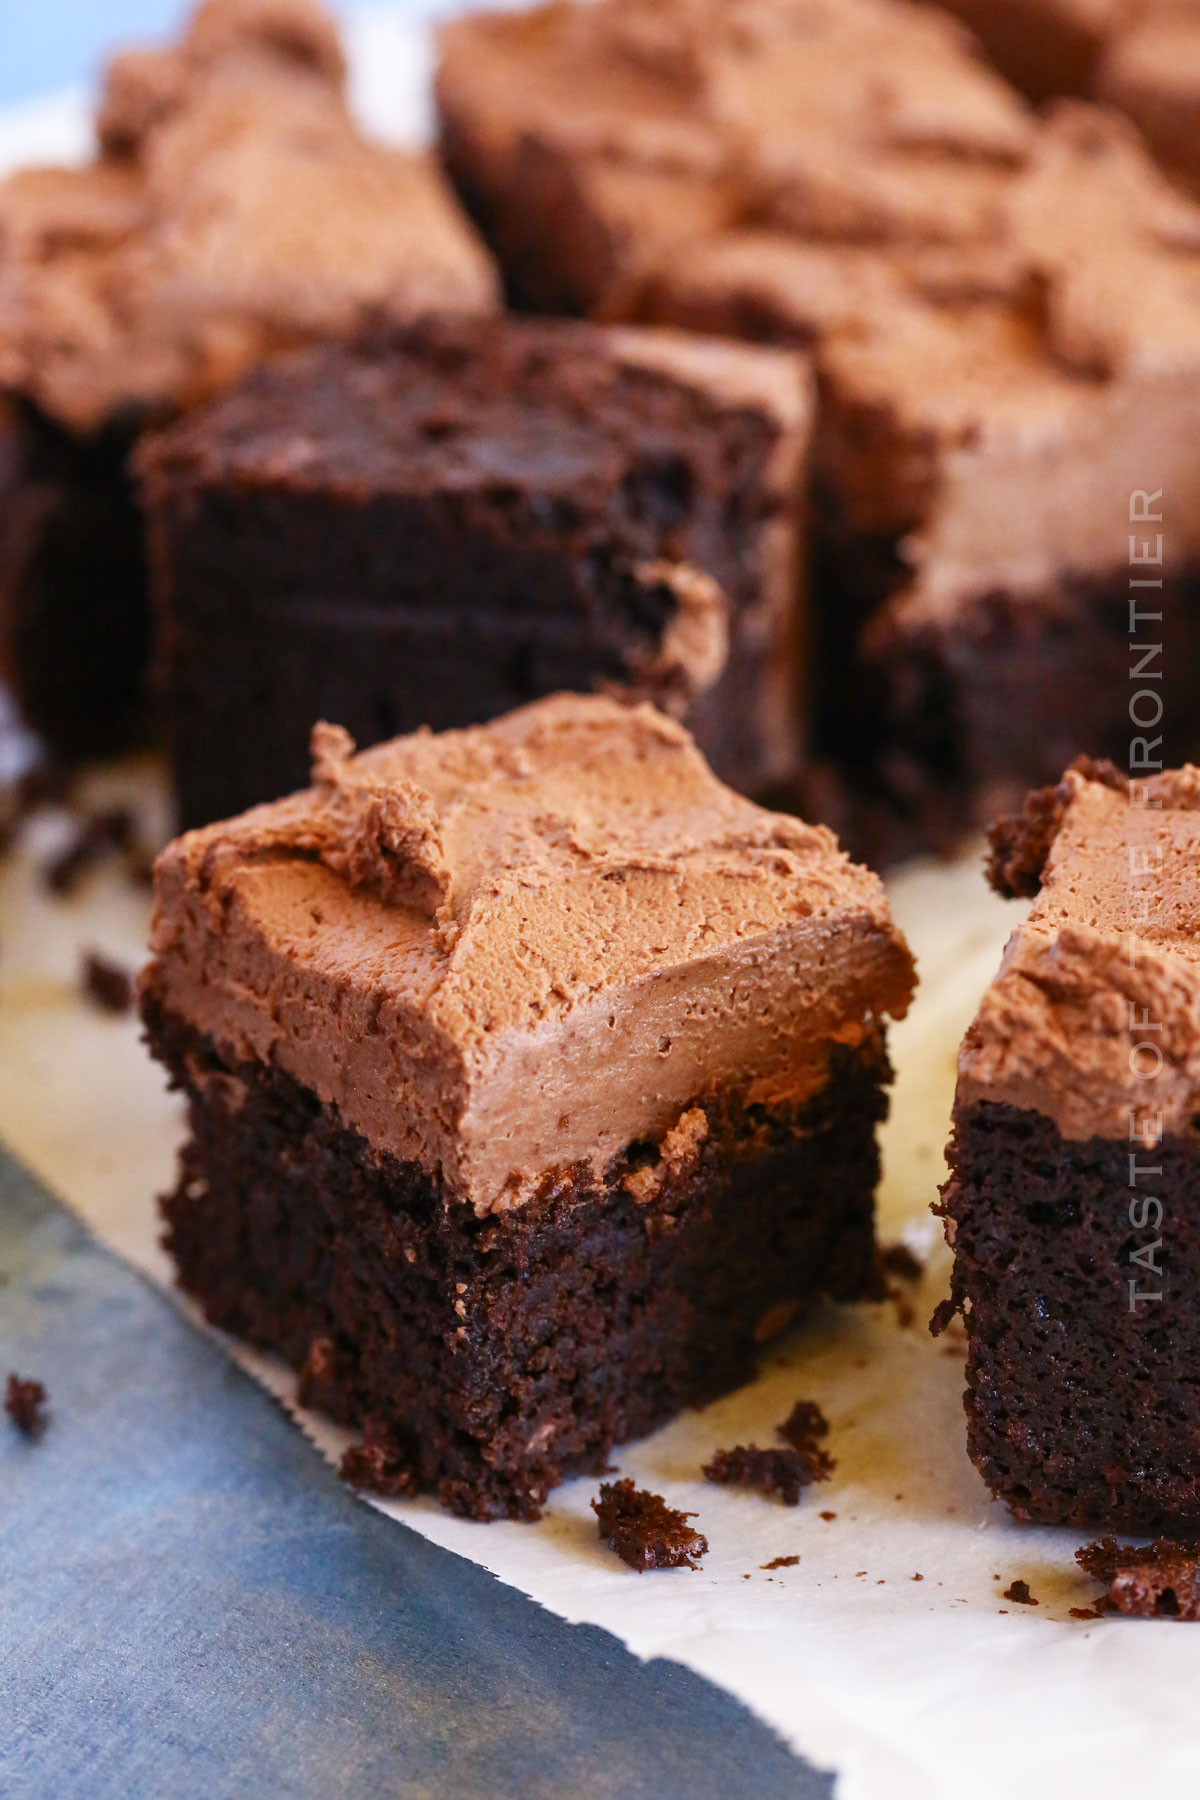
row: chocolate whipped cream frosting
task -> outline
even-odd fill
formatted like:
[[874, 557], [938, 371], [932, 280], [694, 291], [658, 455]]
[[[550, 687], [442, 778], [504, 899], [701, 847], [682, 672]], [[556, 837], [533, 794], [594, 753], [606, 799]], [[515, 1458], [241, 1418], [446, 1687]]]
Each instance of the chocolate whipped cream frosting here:
[[26, 169], [0, 184], [0, 382], [75, 432], [92, 431], [117, 414], [171, 411], [221, 388], [273, 347], [318, 335], [350, 332], [368, 312], [409, 317], [428, 309], [491, 311], [500, 298], [492, 264], [430, 159], [369, 144], [358, 134], [345, 104], [343, 60], [334, 27], [312, 0], [204, 0], [178, 46], [123, 54], [110, 66], [98, 120], [99, 157], [87, 167]]
[[[593, 215], [594, 252], [572, 274], [595, 284], [581, 304], [615, 303], [605, 286], [627, 288], [671, 245], [750, 221], [825, 240], [935, 242], [990, 231], [996, 175], [1020, 161], [1033, 135], [1032, 115], [1018, 96], [969, 53], [962, 28], [935, 10], [878, 0], [597, 0], [596, 4], [549, 4], [524, 12], [473, 15], [444, 27], [438, 97], [452, 161], [462, 152], [485, 191], [503, 186], [517, 172], [559, 174]], [[576, 256], [584, 239], [579, 233], [562, 251]]]
[[1009, 942], [1002, 966], [964, 1040], [959, 1061], [958, 1106], [989, 1100], [1043, 1113], [1069, 1139], [1109, 1138], [1151, 1144], [1160, 1133], [1194, 1136], [1200, 1109], [1200, 770], [1190, 765], [1125, 789], [1076, 769], [1067, 773], [1055, 804], [1057, 822], [1034, 907]]
[[529, 1200], [549, 1172], [583, 1162], [600, 1172], [637, 1140], [661, 1143], [669, 1159], [702, 1139], [690, 1114], [706, 1097], [723, 1095], [771, 1109], [803, 1103], [823, 1086], [833, 1046], [858, 1044], [907, 1007], [915, 975], [877, 877], [847, 861], [828, 831], [761, 810], [716, 781], [685, 730], [648, 706], [628, 707], [602, 697], [555, 696], [481, 728], [405, 737], [357, 755], [339, 728], [317, 728], [312, 788], [178, 840], [158, 860], [151, 963], [144, 978], [150, 997], [212, 1037], [232, 1059], [273, 1060], [330, 1105], [378, 1151], [417, 1162], [481, 1214]]
[[1021, 303], [1052, 361], [1091, 378], [1173, 354], [1196, 341], [1195, 256], [1200, 249], [1200, 212], [1161, 176], [1128, 126], [1087, 105], [1068, 102], [1043, 119], [979, 60], [961, 26], [935, 9], [889, 0], [579, 0], [520, 12], [474, 15], [444, 27], [438, 89], [450, 157], [465, 157], [464, 181], [502, 203], [508, 176], [527, 197], [541, 174], [550, 200], [549, 163], [609, 250], [584, 257], [581, 233], [556, 245], [578, 274], [603, 278], [578, 303], [610, 314], [636, 309], [643, 289], [670, 292], [679, 270], [746, 234], [764, 249], [788, 245], [859, 252], [854, 281], [839, 280], [840, 258], [809, 282], [814, 334], [836, 321], [856, 335], [880, 325], [878, 301], [949, 308], [993, 299]]
[[517, 279], [544, 283], [544, 300], [596, 313], [814, 347], [822, 390], [817, 477], [837, 493], [846, 531], [895, 537], [912, 579], [896, 601], [914, 626], [985, 590], [1038, 594], [1063, 575], [1106, 572], [1125, 558], [1129, 492], [1163, 485], [1171, 508], [1164, 553], [1178, 567], [1200, 554], [1200, 436], [1194, 427], [1200, 370], [1200, 209], [1165, 178], [1128, 122], [1081, 102], [1062, 102], [1043, 118], [983, 64], [956, 20], [902, 0], [601, 0], [456, 20], [444, 29], [439, 91], [448, 161]]

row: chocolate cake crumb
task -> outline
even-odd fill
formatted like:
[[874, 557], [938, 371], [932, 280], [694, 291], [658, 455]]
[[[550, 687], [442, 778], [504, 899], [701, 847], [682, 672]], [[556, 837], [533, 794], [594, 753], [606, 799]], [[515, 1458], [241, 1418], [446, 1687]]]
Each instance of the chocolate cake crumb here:
[[924, 1271], [924, 1264], [904, 1242], [896, 1241], [881, 1247], [881, 1260], [885, 1271], [899, 1280], [915, 1283], [922, 1278]]
[[127, 807], [116, 807], [82, 818], [71, 841], [44, 867], [43, 878], [46, 886], [56, 897], [67, 898], [74, 894], [83, 878], [99, 863], [114, 852], [131, 853], [134, 843], [133, 818]]
[[[8, 851], [28, 818], [43, 804], [66, 802], [69, 790], [69, 777], [61, 764], [42, 758], [15, 779], [0, 785], [0, 855]], [[0, 737], [6, 735], [0, 727]]]
[[911, 1578], [912, 1582], [922, 1582], [924, 1578], [922, 1574], [918, 1572], [913, 1574]]
[[796, 1403], [785, 1421], [776, 1427], [777, 1433], [796, 1449], [804, 1451], [816, 1440], [829, 1435], [829, 1425], [818, 1404], [812, 1401], [802, 1400]]
[[801, 1448], [765, 1449], [752, 1445], [717, 1451], [702, 1471], [705, 1479], [716, 1484], [753, 1488], [790, 1506], [798, 1505], [802, 1490], [816, 1480], [826, 1479], [834, 1466], [832, 1459], [811, 1441]]
[[1008, 1588], [1004, 1589], [1001, 1596], [1013, 1603], [1030, 1606], [1036, 1606], [1040, 1603], [1032, 1596], [1028, 1583], [1019, 1579], [1013, 1581]]
[[318, 1336], [310, 1342], [308, 1353], [299, 1371], [297, 1387], [297, 1399], [302, 1406], [334, 1414], [337, 1409], [339, 1379], [341, 1374], [333, 1340], [327, 1336]]
[[911, 1328], [916, 1318], [916, 1311], [909, 1296], [901, 1286], [889, 1284], [885, 1295], [894, 1307], [897, 1324], [903, 1329]]
[[798, 1554], [777, 1556], [759, 1567], [763, 1570], [767, 1571], [796, 1566], [801, 1561]]
[[126, 1015], [132, 1008], [134, 996], [133, 978], [126, 969], [95, 952], [89, 951], [84, 954], [81, 965], [81, 984], [85, 995], [99, 1010], [114, 1015]]
[[708, 1550], [707, 1538], [686, 1523], [697, 1515], [672, 1509], [659, 1495], [637, 1488], [631, 1479], [602, 1484], [591, 1504], [597, 1516], [599, 1535], [624, 1562], [637, 1571], [684, 1566], [694, 1569]]
[[26, 1437], [32, 1439], [41, 1435], [46, 1423], [43, 1409], [47, 1398], [46, 1389], [40, 1381], [10, 1373], [7, 1380], [4, 1408], [14, 1426]]
[[1111, 1535], [1077, 1550], [1076, 1561], [1089, 1574], [1106, 1586], [1111, 1607], [1128, 1616], [1200, 1621], [1200, 1543], [1194, 1540], [1176, 1541], [1159, 1538], [1146, 1547], [1119, 1544]]
[[1002, 816], [989, 828], [986, 876], [990, 886], [1004, 898], [1032, 898], [1039, 892], [1046, 861], [1066, 808], [1067, 800], [1058, 785], [1032, 791], [1027, 797], [1022, 812]]
[[125, 858], [126, 873], [132, 886], [141, 891], [152, 891], [153, 885], [154, 853], [138, 842], [130, 846]]
[[818, 1516], [825, 1521], [833, 1521], [838, 1517], [835, 1511], [824, 1510], [820, 1512]]
[[410, 1498], [417, 1494], [419, 1486], [415, 1472], [408, 1463], [394, 1448], [371, 1436], [369, 1431], [362, 1444], [350, 1446], [343, 1454], [339, 1472], [342, 1480], [354, 1488], [391, 1498]]
[[1069, 1616], [1078, 1619], [1088, 1621], [1097, 1621], [1109, 1616], [1117, 1610], [1106, 1595], [1100, 1599], [1093, 1608], [1073, 1607], [1069, 1609]]

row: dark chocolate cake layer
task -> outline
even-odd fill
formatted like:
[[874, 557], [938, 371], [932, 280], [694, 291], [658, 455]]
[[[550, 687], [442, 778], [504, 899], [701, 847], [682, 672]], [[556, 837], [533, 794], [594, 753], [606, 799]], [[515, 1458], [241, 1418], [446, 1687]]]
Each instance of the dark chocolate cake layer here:
[[1200, 572], [1199, 568], [1166, 576], [1151, 604], [1163, 617], [1140, 629], [1131, 652], [1129, 575], [1062, 577], [1036, 599], [1002, 590], [983, 593], [948, 620], [934, 616], [897, 619], [886, 610], [864, 636], [866, 657], [836, 719], [826, 716], [827, 752], [860, 776], [864, 790], [877, 779], [893, 819], [893, 842], [902, 843], [902, 821], [910, 819], [918, 842], [921, 821], [928, 841], [954, 843], [954, 824], [968, 818], [981, 823], [1001, 808], [1016, 806], [1027, 789], [1052, 782], [1085, 744], [1094, 756], [1129, 762], [1131, 669], [1141, 660], [1162, 703], [1161, 762], [1177, 762], [1196, 747], [1200, 719], [1195, 675], [1200, 666]]
[[1139, 1192], [1130, 1188], [1130, 1144], [1109, 1139], [1065, 1140], [1049, 1120], [1035, 1112], [986, 1102], [958, 1111], [949, 1156], [953, 1174], [942, 1200], [954, 1233], [956, 1297], [969, 1301], [966, 1409], [969, 1453], [989, 1487], [1019, 1519], [1108, 1530], [1200, 1529], [1200, 1386], [1200, 1324], [1190, 1316], [1190, 1297], [1200, 1290], [1200, 1220], [1194, 1202], [1200, 1177], [1200, 1148], [1193, 1139], [1167, 1137], [1141, 1159], [1161, 1171]]
[[229, 1062], [210, 1042], [150, 1002], [144, 1014], [153, 1050], [188, 1094], [191, 1133], [176, 1189], [164, 1203], [169, 1245], [182, 1281], [214, 1323], [283, 1356], [301, 1372], [306, 1399], [362, 1433], [395, 1485], [435, 1490], [442, 1504], [469, 1517], [535, 1517], [549, 1489], [571, 1474], [604, 1469], [613, 1445], [652, 1430], [686, 1405], [699, 1405], [753, 1376], [759, 1346], [819, 1294], [849, 1301], [877, 1296], [872, 1199], [879, 1172], [874, 1129], [886, 1113], [889, 1070], [879, 1041], [836, 1055], [831, 1079], [820, 1095], [792, 1115], [769, 1117], [758, 1107], [712, 1107], [707, 1141], [695, 1162], [638, 1192], [636, 1177], [651, 1147], [631, 1146], [598, 1183], [583, 1167], [559, 1171], [522, 1207], [483, 1219], [445, 1194], [419, 1166], [377, 1153], [307, 1089], [275, 1067]]
[[337, 718], [363, 746], [427, 724], [435, 730], [477, 724], [553, 691], [605, 689], [652, 700], [686, 719], [719, 775], [744, 791], [761, 793], [795, 773], [801, 691], [797, 638], [799, 505], [809, 412], [805, 370], [792, 356], [659, 334], [527, 322], [438, 321], [347, 348], [306, 351], [272, 365], [140, 451], [161, 630], [160, 689], [183, 825], [196, 826], [289, 791], [307, 778], [309, 732], [316, 718]]
[[72, 758], [105, 754], [129, 746], [148, 726], [144, 681], [149, 635], [142, 524], [125, 468], [133, 435], [120, 425], [77, 439], [30, 406], [0, 408], [0, 650], [4, 675], [19, 696], [25, 720], [61, 755]]

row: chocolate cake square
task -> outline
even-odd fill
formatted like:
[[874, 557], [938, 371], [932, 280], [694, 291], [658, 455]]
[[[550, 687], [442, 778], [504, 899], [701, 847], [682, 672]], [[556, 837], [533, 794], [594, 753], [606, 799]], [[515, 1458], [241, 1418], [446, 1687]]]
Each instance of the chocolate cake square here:
[[878, 1293], [872, 1227], [877, 1125], [886, 1112], [885, 1018], [905, 1011], [914, 967], [876, 877], [846, 860], [827, 830], [764, 811], [716, 781], [684, 728], [649, 706], [557, 695], [480, 728], [404, 737], [358, 754], [340, 727], [316, 731], [312, 788], [177, 840], [158, 860], [151, 960], [140, 987], [149, 1044], [188, 1098], [191, 1133], [164, 1216], [180, 1280], [216, 1324], [284, 1355], [300, 1372], [305, 1396], [366, 1435], [351, 1471], [393, 1492], [433, 1488], [445, 1505], [470, 1516], [535, 1516], [549, 1488], [571, 1473], [603, 1469], [611, 1447], [750, 1377], [759, 1346], [818, 1294], [849, 1301]]
[[799, 541], [811, 408], [808, 368], [798, 355], [658, 331], [530, 321], [438, 319], [348, 346], [327, 346], [282, 358], [138, 450], [160, 624], [160, 693], [183, 825], [196, 826], [289, 791], [306, 779], [308, 738], [314, 719], [337, 717], [362, 746], [426, 724], [440, 730], [480, 723], [557, 690], [603, 690], [650, 700], [685, 719], [720, 777], [759, 797], [795, 777], [800, 742]]
[[934, 8], [887, 0], [553, 0], [530, 8], [466, 14], [441, 27], [436, 88], [443, 160], [497, 253], [511, 293], [520, 303], [540, 309], [628, 316], [646, 282], [669, 276], [675, 256], [753, 225], [800, 241], [881, 248], [985, 241], [997, 231], [996, 196], [1035, 140], [1037, 124], [1024, 100], [977, 57], [960, 25]]
[[7, 395], [0, 427], [0, 660], [31, 723], [64, 755], [119, 748], [146, 722], [144, 686], [149, 629], [140, 523], [124, 464], [139, 427], [174, 415], [224, 387], [273, 348], [356, 331], [368, 315], [412, 317], [431, 307], [484, 312], [498, 304], [497, 284], [489, 259], [430, 158], [367, 143], [345, 105], [343, 60], [334, 25], [310, 0], [204, 0], [177, 45], [119, 55], [109, 68], [98, 119], [99, 155], [83, 168], [26, 168], [0, 183], [0, 396]]
[[1189, 755], [1200, 732], [1200, 488], [1200, 211], [1166, 180], [1126, 122], [1075, 102], [1041, 117], [981, 62], [954, 19], [900, 0], [601, 0], [456, 19], [444, 28], [438, 85], [445, 159], [524, 301], [812, 349], [819, 395], [812, 478], [810, 599], [814, 748], [850, 788], [850, 818], [884, 814], [893, 826], [887, 851], [949, 840], [1058, 774], [1079, 751], [1116, 755], [1127, 737], [1130, 538], [1159, 544], [1171, 699], [1169, 759]]
[[968, 1336], [966, 1408], [969, 1452], [991, 1490], [1022, 1520], [1147, 1533], [1200, 1526], [1200, 1400], [1195, 1377], [1200, 1345], [1194, 1302], [1200, 1266], [1200, 771], [1192, 766], [1130, 782], [1109, 765], [1081, 762], [992, 831], [991, 881], [1003, 893], [1037, 895], [963, 1043], [943, 1209], [955, 1257], [952, 1296], [935, 1319], [935, 1328], [961, 1308]]

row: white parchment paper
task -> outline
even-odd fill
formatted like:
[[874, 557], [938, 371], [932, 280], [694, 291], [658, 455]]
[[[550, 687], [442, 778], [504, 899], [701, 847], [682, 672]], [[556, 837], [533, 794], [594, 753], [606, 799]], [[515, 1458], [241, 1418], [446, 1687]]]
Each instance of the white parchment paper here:
[[[1076, 1534], [1018, 1528], [989, 1499], [964, 1454], [961, 1351], [930, 1339], [923, 1325], [945, 1285], [948, 1260], [928, 1209], [940, 1178], [957, 1043], [1019, 912], [986, 891], [975, 856], [951, 867], [913, 866], [891, 882], [893, 906], [917, 953], [924, 983], [910, 1018], [892, 1033], [898, 1075], [881, 1200], [882, 1232], [932, 1256], [908, 1327], [893, 1305], [825, 1310], [770, 1353], [756, 1383], [618, 1453], [619, 1470], [698, 1514], [712, 1550], [699, 1570], [634, 1576], [599, 1543], [589, 1503], [597, 1481], [583, 1478], [556, 1491], [540, 1524], [474, 1524], [448, 1517], [427, 1501], [383, 1507], [432, 1539], [480, 1562], [563, 1617], [605, 1625], [641, 1656], [672, 1656], [733, 1691], [817, 1763], [840, 1770], [842, 1800], [1001, 1800], [1014, 1795], [1095, 1796], [1200, 1792], [1200, 1631], [1169, 1624], [1071, 1619], [1097, 1592], [1073, 1564]], [[102, 1239], [167, 1286], [171, 1275], [158, 1243], [154, 1196], [170, 1182], [182, 1118], [139, 1042], [135, 1021], [100, 1015], [79, 996], [78, 963], [87, 947], [135, 967], [142, 958], [149, 902], [114, 867], [96, 872], [71, 902], [49, 900], [37, 871], [69, 829], [65, 819], [45, 814], [0, 868], [0, 1135], [82, 1213]], [[818, 1399], [829, 1417], [837, 1472], [793, 1509], [703, 1483], [698, 1468], [718, 1445], [765, 1442], [798, 1397]], [[147, 766], [102, 781], [104, 798], [129, 788], [143, 807], [161, 810], [155, 772]], [[230, 1350], [290, 1404], [291, 1374], [232, 1345]], [[337, 1456], [346, 1438], [313, 1414], [299, 1422], [325, 1452]], [[1015, 1578], [1028, 1580], [1038, 1607], [1012, 1606], [1000, 1593]], [[768, 1572], [761, 1564], [798, 1554], [799, 1565]]]
[[[640, 1656], [672, 1656], [734, 1692], [815, 1762], [840, 1771], [840, 1800], [992, 1800], [1200, 1794], [1200, 1631], [1169, 1624], [1071, 1619], [1097, 1591], [1074, 1567], [1075, 1534], [1018, 1528], [990, 1501], [964, 1454], [961, 1350], [930, 1340], [923, 1324], [945, 1287], [948, 1260], [928, 1211], [941, 1177], [956, 1048], [1019, 913], [987, 894], [975, 857], [953, 867], [913, 866], [891, 883], [893, 906], [917, 953], [923, 984], [911, 1017], [892, 1034], [898, 1075], [881, 1198], [882, 1236], [903, 1236], [932, 1258], [907, 1328], [893, 1306], [825, 1311], [770, 1354], [757, 1383], [619, 1453], [619, 1470], [696, 1513], [712, 1548], [700, 1570], [635, 1576], [599, 1544], [589, 1503], [597, 1482], [583, 1479], [557, 1491], [539, 1525], [470, 1525], [421, 1502], [384, 1507], [416, 1530], [481, 1563], [561, 1616], [606, 1626]], [[48, 814], [0, 866], [0, 1136], [81, 1213], [102, 1240], [168, 1287], [171, 1272], [158, 1244], [154, 1197], [170, 1183], [182, 1118], [139, 1042], [135, 1021], [101, 1016], [79, 996], [79, 953], [92, 946], [133, 968], [142, 960], [149, 901], [113, 868], [96, 873], [72, 902], [49, 901], [36, 871], [68, 825]], [[697, 1470], [718, 1445], [765, 1442], [798, 1397], [818, 1399], [831, 1421], [836, 1474], [792, 1509], [701, 1482]], [[387, 137], [411, 137], [427, 124], [428, 39], [396, 12], [382, 7], [358, 21], [349, 39], [361, 114]], [[74, 95], [0, 115], [0, 168], [31, 157], [78, 156], [86, 145], [86, 111]], [[162, 813], [157, 771], [145, 764], [100, 781]], [[281, 1397], [291, 1400], [291, 1375], [230, 1346]], [[306, 1413], [298, 1421], [327, 1454], [339, 1454], [343, 1435]], [[1028, 1580], [1038, 1607], [1011, 1606], [1000, 1594], [1013, 1578]], [[767, 1572], [765, 1562], [798, 1554], [798, 1566]]]

